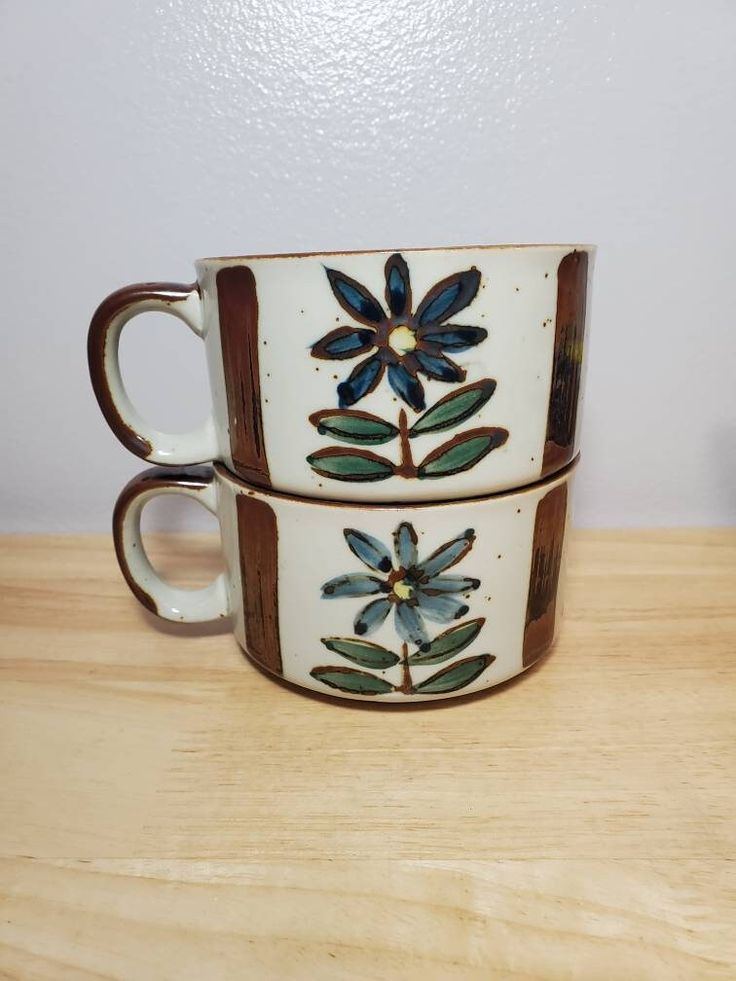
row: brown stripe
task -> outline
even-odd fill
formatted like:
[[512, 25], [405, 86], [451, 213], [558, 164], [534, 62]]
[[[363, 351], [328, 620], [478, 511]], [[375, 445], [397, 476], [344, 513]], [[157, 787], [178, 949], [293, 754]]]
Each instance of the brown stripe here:
[[575, 251], [564, 257], [558, 266], [558, 288], [554, 356], [545, 447], [541, 475], [559, 469], [571, 460], [575, 450], [574, 446], [583, 355], [588, 265], [588, 253]]
[[263, 431], [258, 354], [258, 305], [254, 275], [247, 266], [232, 266], [221, 269], [216, 276], [221, 339], [227, 398], [231, 451], [235, 471], [245, 479], [259, 486], [271, 487]]
[[269, 504], [249, 495], [238, 494], [237, 499], [238, 533], [242, 585], [246, 649], [252, 658], [272, 672], [282, 675], [282, 667], [279, 632], [278, 601], [278, 537], [276, 516]]
[[526, 668], [543, 655], [552, 642], [554, 636], [558, 586], [566, 522], [567, 502], [567, 484], [562, 483], [549, 491], [538, 503], [535, 521], [530, 579], [523, 650], [523, 664]]

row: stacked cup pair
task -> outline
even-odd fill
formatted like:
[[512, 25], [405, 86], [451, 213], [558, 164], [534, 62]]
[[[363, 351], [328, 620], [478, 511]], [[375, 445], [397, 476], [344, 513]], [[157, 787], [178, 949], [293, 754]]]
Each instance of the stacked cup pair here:
[[[122, 491], [114, 511], [113, 528], [117, 556], [130, 588], [143, 605], [165, 619], [189, 622], [230, 617], [237, 641], [258, 665], [300, 686], [342, 697], [397, 702], [443, 698], [478, 691], [509, 679], [537, 661], [552, 645], [559, 622], [571, 483], [576, 460], [584, 368], [587, 302], [594, 249], [588, 246], [533, 245], [213, 258], [196, 262], [197, 280], [190, 286], [151, 282], [121, 289], [102, 302], [90, 325], [88, 350], [93, 389], [112, 431], [129, 450], [156, 465], [134, 478]], [[171, 312], [205, 342], [213, 406], [206, 423], [188, 434], [169, 435], [149, 427], [133, 406], [121, 379], [117, 352], [122, 328], [133, 316], [146, 311]], [[180, 590], [163, 582], [150, 565], [141, 541], [140, 512], [152, 496], [175, 493], [193, 497], [218, 517], [227, 572], [201, 591]]]

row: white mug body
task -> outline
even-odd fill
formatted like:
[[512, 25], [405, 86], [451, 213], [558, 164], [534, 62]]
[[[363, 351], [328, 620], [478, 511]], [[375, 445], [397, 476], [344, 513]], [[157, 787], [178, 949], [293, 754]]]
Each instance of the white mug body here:
[[[133, 452], [155, 464], [177, 465], [220, 460], [236, 476], [260, 487], [311, 497], [357, 501], [412, 501], [469, 498], [531, 484], [566, 466], [577, 452], [584, 375], [589, 287], [594, 250], [587, 245], [459, 248], [207, 259], [196, 262], [197, 280], [194, 285], [146, 284], [121, 290], [104, 301], [93, 318], [89, 338], [90, 369], [99, 404], [115, 433]], [[126, 394], [117, 362], [117, 347], [123, 324], [138, 312], [154, 309], [172, 312], [204, 340], [213, 402], [211, 417], [194, 433], [167, 436], [146, 425]]]
[[[560, 621], [573, 463], [557, 474], [523, 490], [461, 501], [422, 504], [364, 505], [299, 498], [254, 487], [235, 478], [220, 465], [180, 473], [155, 467], [134, 478], [119, 497], [114, 519], [115, 544], [121, 567], [134, 594], [153, 612], [167, 619], [192, 622], [230, 616], [237, 641], [258, 666], [294, 684], [324, 694], [369, 701], [404, 703], [452, 697], [490, 688], [521, 673], [550, 649]], [[140, 534], [140, 511], [153, 496], [174, 493], [191, 495], [218, 516], [227, 572], [204, 590], [186, 591], [163, 584], [147, 561]]]

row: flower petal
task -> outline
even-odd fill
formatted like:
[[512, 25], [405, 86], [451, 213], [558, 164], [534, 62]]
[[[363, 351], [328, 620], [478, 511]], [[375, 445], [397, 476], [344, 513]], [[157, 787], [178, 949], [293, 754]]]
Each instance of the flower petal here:
[[386, 288], [385, 293], [386, 301], [393, 315], [409, 315], [411, 308], [411, 289], [409, 272], [407, 264], [401, 255], [396, 253], [387, 260], [385, 267]]
[[402, 364], [397, 363], [388, 365], [388, 380], [393, 390], [409, 405], [416, 411], [424, 411], [425, 405], [424, 388], [418, 378], [413, 378]]
[[435, 622], [446, 623], [459, 619], [467, 614], [469, 608], [467, 604], [449, 595], [441, 595], [431, 596], [419, 591], [416, 595], [419, 609], [422, 615]]
[[426, 628], [416, 607], [410, 605], [404, 602], [399, 602], [395, 608], [395, 627], [402, 640], [415, 645], [423, 651], [429, 648], [429, 638]]
[[417, 564], [417, 547], [418, 537], [412, 525], [408, 522], [402, 522], [394, 532], [394, 538], [395, 552], [398, 560], [399, 566], [408, 570]]
[[367, 352], [375, 345], [375, 330], [342, 326], [331, 331], [314, 344], [311, 349], [311, 355], [316, 358], [327, 360], [338, 360], [352, 358]]
[[420, 326], [441, 323], [470, 304], [476, 295], [480, 284], [480, 272], [475, 268], [454, 274], [441, 281], [431, 288], [419, 306], [416, 313], [416, 320]]
[[340, 408], [346, 408], [354, 404], [377, 387], [383, 374], [384, 364], [378, 356], [374, 354], [356, 366], [346, 381], [341, 383], [337, 387]]
[[488, 332], [485, 328], [450, 324], [444, 325], [434, 324], [424, 328], [419, 328], [417, 336], [422, 340], [436, 344], [442, 349], [453, 351], [463, 351], [480, 343], [487, 338]]
[[474, 529], [467, 529], [462, 535], [444, 544], [437, 549], [425, 560], [419, 563], [419, 569], [425, 576], [432, 578], [460, 561], [471, 549], [475, 540], [475, 534]]
[[450, 593], [455, 592], [464, 593], [478, 588], [480, 584], [480, 579], [453, 575], [441, 576], [432, 577], [428, 582], [422, 584], [421, 590], [431, 596], [436, 592]]
[[351, 528], [347, 528], [342, 531], [346, 541], [353, 554], [371, 569], [386, 573], [392, 570], [392, 560], [390, 552], [384, 544], [374, 537]]
[[362, 636], [369, 634], [378, 629], [385, 620], [391, 607], [391, 602], [387, 599], [382, 597], [371, 602], [358, 613], [354, 620], [354, 630], [357, 635]]
[[336, 270], [325, 268], [334, 295], [342, 307], [360, 322], [370, 325], [376, 324], [385, 319], [385, 314], [380, 304], [366, 288], [351, 278]]
[[464, 369], [442, 355], [434, 356], [420, 349], [416, 349], [414, 355], [419, 363], [421, 370], [431, 378], [447, 382], [459, 382], [465, 379], [466, 373]]
[[389, 588], [385, 582], [373, 576], [361, 573], [355, 573], [335, 577], [322, 585], [322, 597], [328, 599], [346, 597], [353, 597], [377, 594], [381, 592], [387, 592]]

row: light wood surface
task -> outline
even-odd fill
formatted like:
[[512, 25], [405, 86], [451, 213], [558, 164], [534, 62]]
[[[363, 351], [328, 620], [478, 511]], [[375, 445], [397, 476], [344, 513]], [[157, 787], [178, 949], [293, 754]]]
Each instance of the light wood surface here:
[[[460, 979], [736, 979], [736, 531], [578, 533], [571, 548], [566, 622], [554, 652], [527, 675], [490, 693], [448, 704], [397, 708], [339, 703], [291, 690], [255, 670], [226, 631], [161, 624], [136, 604], [119, 576], [108, 537], [0, 539], [0, 977], [16, 979]], [[213, 540], [157, 538], [150, 550], [165, 573], [188, 566], [191, 583], [208, 577], [218, 563]]]

